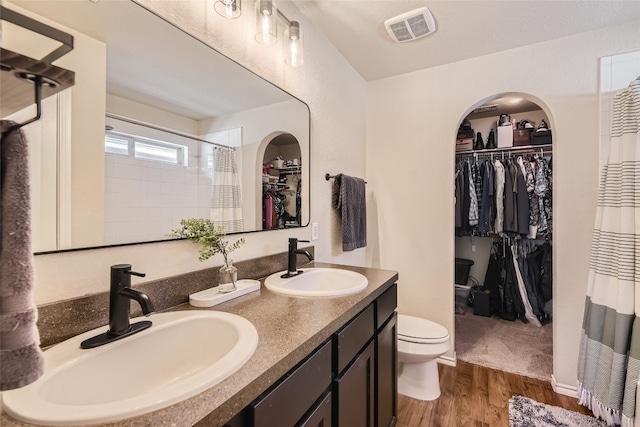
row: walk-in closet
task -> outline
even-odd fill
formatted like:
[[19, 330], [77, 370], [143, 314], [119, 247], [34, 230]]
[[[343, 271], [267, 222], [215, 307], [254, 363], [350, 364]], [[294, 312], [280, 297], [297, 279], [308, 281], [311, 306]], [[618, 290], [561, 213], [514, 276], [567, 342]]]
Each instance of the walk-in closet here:
[[552, 324], [553, 180], [553, 134], [550, 116], [526, 94], [504, 94], [481, 103], [462, 119], [456, 136], [455, 193], [455, 333], [456, 357], [460, 360], [544, 380], [551, 380], [553, 365]]

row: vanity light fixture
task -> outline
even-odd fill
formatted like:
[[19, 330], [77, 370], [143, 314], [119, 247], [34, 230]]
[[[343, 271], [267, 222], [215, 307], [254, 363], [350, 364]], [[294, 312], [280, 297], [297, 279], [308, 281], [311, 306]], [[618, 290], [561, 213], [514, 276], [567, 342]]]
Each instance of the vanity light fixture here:
[[219, 15], [229, 19], [233, 19], [238, 18], [241, 14], [241, 0], [216, 0], [214, 5], [214, 9]]
[[267, 46], [277, 43], [277, 22], [276, 18], [279, 17], [285, 22], [286, 26], [284, 33], [286, 40], [284, 44], [284, 51], [285, 63], [293, 67], [301, 66], [304, 62], [303, 53], [303, 43], [302, 32], [299, 22], [289, 20], [276, 6], [272, 0], [256, 0], [254, 11], [255, 9], [256, 34], [255, 39], [258, 43]]
[[299, 22], [291, 20], [289, 25], [285, 30], [285, 35], [287, 42], [284, 46], [285, 63], [293, 67], [296, 67], [302, 65], [304, 61], [303, 52], [303, 47], [302, 32], [299, 25]]
[[260, 45], [269, 46], [275, 44], [277, 41], [277, 23], [276, 19], [278, 11], [275, 4], [270, 0], [257, 0], [255, 4], [256, 32], [255, 39]]

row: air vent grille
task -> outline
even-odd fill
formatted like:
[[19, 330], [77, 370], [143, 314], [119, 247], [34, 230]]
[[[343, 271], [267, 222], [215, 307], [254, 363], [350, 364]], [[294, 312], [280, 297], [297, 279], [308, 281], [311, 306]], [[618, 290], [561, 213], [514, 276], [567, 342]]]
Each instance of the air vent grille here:
[[435, 31], [436, 27], [434, 19], [431, 13], [427, 7], [422, 7], [386, 20], [384, 23], [387, 30], [392, 39], [397, 42], [405, 42], [418, 39], [427, 35]]

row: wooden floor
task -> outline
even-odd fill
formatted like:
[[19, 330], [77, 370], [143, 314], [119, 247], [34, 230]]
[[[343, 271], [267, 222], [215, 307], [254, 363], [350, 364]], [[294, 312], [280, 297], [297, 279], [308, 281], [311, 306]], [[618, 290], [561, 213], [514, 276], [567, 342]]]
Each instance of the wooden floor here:
[[590, 410], [578, 404], [577, 399], [555, 393], [549, 382], [543, 381], [459, 361], [456, 368], [439, 364], [441, 395], [439, 399], [431, 402], [422, 401], [399, 395], [398, 406], [398, 420], [397, 427], [465, 427], [469, 426], [478, 427], [509, 427], [508, 401], [514, 395], [520, 395], [531, 398], [539, 402], [556, 406], [582, 413], [591, 415]]

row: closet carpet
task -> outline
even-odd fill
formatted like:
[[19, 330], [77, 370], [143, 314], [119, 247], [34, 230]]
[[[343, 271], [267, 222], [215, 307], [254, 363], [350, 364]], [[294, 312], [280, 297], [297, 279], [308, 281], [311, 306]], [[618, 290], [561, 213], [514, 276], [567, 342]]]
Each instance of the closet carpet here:
[[513, 322], [500, 319], [474, 315], [472, 309], [468, 307], [465, 314], [455, 314], [455, 348], [457, 359], [467, 362], [499, 370], [546, 381], [551, 381], [553, 363], [552, 358], [552, 322], [541, 327], [523, 323], [519, 319]]

